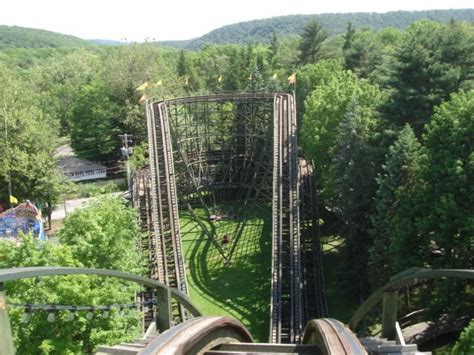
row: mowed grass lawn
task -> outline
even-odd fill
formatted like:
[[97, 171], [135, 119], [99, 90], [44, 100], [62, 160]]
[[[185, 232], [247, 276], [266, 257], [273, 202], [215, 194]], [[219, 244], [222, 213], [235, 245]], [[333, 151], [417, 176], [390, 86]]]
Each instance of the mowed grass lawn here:
[[[248, 329], [257, 342], [266, 342], [268, 337], [269, 324], [271, 273], [271, 208], [254, 206], [239, 207], [234, 205], [231, 210], [242, 219], [246, 220], [245, 226], [239, 239], [235, 238], [233, 232], [237, 225], [236, 221], [226, 220], [214, 222], [217, 232], [217, 239], [220, 244], [227, 252], [232, 254], [229, 265], [225, 265], [223, 257], [197, 224], [192, 218], [188, 212], [180, 212], [181, 231], [187, 271], [187, 279], [190, 297], [193, 303], [206, 315], [221, 315], [233, 317], [241, 321]], [[230, 243], [222, 244], [223, 234], [230, 236]], [[204, 212], [200, 210], [195, 210], [200, 216], [204, 216]], [[203, 222], [209, 226], [209, 222], [202, 218]]]

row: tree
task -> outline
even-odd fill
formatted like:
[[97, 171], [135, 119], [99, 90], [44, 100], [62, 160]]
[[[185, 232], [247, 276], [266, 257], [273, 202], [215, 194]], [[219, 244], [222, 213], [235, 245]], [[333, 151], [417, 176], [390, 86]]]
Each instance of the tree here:
[[[36, 266], [60, 266], [100, 268], [107, 268], [141, 274], [143, 270], [141, 266], [141, 254], [138, 248], [138, 242], [140, 238], [134, 211], [126, 206], [118, 199], [105, 198], [84, 209], [74, 212], [68, 216], [64, 228], [60, 233], [60, 244], [51, 242], [41, 242], [29, 236], [24, 236], [19, 244], [0, 240], [0, 268]], [[47, 319], [48, 313], [44, 311], [33, 312], [27, 324], [22, 320], [24, 309], [13, 306], [9, 311], [15, 339], [16, 352], [21, 354], [56, 353], [68, 354], [93, 353], [98, 344], [113, 344], [134, 339], [141, 331], [141, 320], [139, 311], [127, 310], [123, 316], [117, 307], [112, 308], [107, 317], [100, 312], [93, 312], [93, 317], [89, 319], [86, 311], [77, 311], [73, 320], [68, 320], [69, 311], [55, 311], [55, 321], [50, 323]], [[139, 288], [134, 284], [110, 278], [83, 276], [59, 276], [23, 280], [7, 283], [8, 302], [20, 304], [58, 304], [76, 306], [105, 306], [115, 304], [130, 304]]]
[[140, 230], [133, 210], [125, 206], [124, 202], [117, 198], [103, 197], [87, 208], [78, 210], [66, 218], [64, 225], [59, 234], [60, 243], [70, 246], [74, 256], [86, 267], [93, 267], [126, 271], [132, 273], [140, 274], [144, 271], [140, 268], [141, 257], [137, 250], [140, 240]]
[[474, 232], [474, 188], [472, 182], [474, 178], [474, 121], [474, 89], [466, 93], [460, 92], [452, 95], [449, 101], [441, 105], [436, 109], [423, 137], [424, 146], [423, 151], [424, 159], [420, 174], [423, 185], [419, 187], [423, 192], [422, 204], [424, 213], [419, 222], [420, 233], [429, 236], [431, 245], [441, 252], [441, 256], [429, 262], [434, 267], [464, 268], [469, 265], [473, 266], [472, 239]]
[[269, 59], [271, 63], [276, 56], [277, 56], [279, 48], [279, 40], [277, 35], [275, 31], [273, 31], [272, 34], [272, 36], [269, 48]]
[[355, 30], [353, 27], [352, 22], [349, 21], [347, 25], [346, 32], [344, 36], [343, 35], [344, 40], [343, 49], [345, 51], [351, 48], [352, 44], [354, 38]]
[[43, 111], [38, 93], [33, 90], [32, 83], [19, 78], [12, 72], [0, 64], [0, 121], [2, 129], [0, 135], [0, 184], [0, 200], [8, 202], [8, 182], [11, 178], [12, 186], [12, 194], [20, 200], [29, 199], [42, 205], [49, 204], [50, 206], [56, 202], [59, 192], [59, 187], [57, 183], [60, 178], [53, 156], [53, 152], [57, 138], [56, 132], [58, 127], [57, 122]]
[[317, 20], [313, 20], [305, 26], [301, 35], [301, 41], [299, 45], [300, 55], [299, 59], [301, 64], [305, 64], [310, 63], [314, 64], [319, 60], [318, 55], [320, 51], [322, 43], [326, 40], [327, 36], [321, 25]]
[[356, 99], [358, 106], [358, 117], [362, 117], [369, 122], [375, 123], [374, 118], [374, 108], [381, 102], [382, 96], [377, 86], [372, 85], [365, 80], [360, 80], [352, 73], [341, 69], [332, 70], [335, 66], [322, 62], [312, 68], [312, 73], [320, 73], [320, 78], [315, 80], [316, 85], [310, 95], [306, 98], [301, 133], [301, 141], [307, 155], [314, 160], [321, 175], [321, 185], [327, 187], [330, 180], [329, 173], [335, 147], [338, 143], [339, 139], [338, 127], [345, 114], [351, 100]]
[[330, 167], [330, 178], [327, 188], [330, 192], [328, 200], [330, 207], [338, 217], [341, 223], [339, 231], [345, 241], [343, 250], [344, 260], [342, 267], [347, 290], [361, 299], [367, 296], [367, 265], [368, 249], [371, 244], [371, 239], [369, 233], [369, 217], [373, 208], [373, 198], [376, 188], [375, 179], [377, 168], [374, 148], [371, 143], [373, 123], [363, 110], [358, 107], [357, 100], [354, 96], [348, 104], [345, 114], [338, 126], [338, 132]]
[[83, 87], [75, 104], [70, 128], [71, 144], [77, 155], [84, 158], [97, 161], [105, 161], [110, 158], [117, 155], [119, 142], [116, 137], [121, 131], [118, 121], [121, 115], [121, 107], [110, 98], [109, 89], [102, 81], [97, 80]]
[[451, 354], [455, 355], [458, 354], [468, 354], [474, 352], [474, 320], [471, 320], [468, 326], [462, 332], [459, 339], [456, 343], [452, 350]]
[[305, 102], [307, 98], [316, 87], [321, 86], [331, 80], [336, 72], [339, 73], [344, 69], [340, 62], [335, 60], [323, 60], [315, 64], [308, 64], [303, 66], [298, 69], [297, 74], [296, 98], [297, 102], [297, 112], [299, 121], [298, 124], [298, 128], [302, 127], [301, 119], [304, 115], [305, 111]]
[[242, 48], [232, 48], [230, 53], [229, 60], [229, 65], [224, 75], [223, 81], [224, 79], [223, 89], [226, 91], [233, 91], [237, 92], [243, 90], [246, 84], [247, 75], [246, 73], [246, 69], [243, 62], [243, 56], [242, 52], [245, 50]]
[[452, 22], [448, 24], [443, 24], [427, 21], [420, 21], [411, 25], [405, 33], [396, 54], [396, 61], [390, 83], [392, 88], [391, 100], [387, 101], [385, 112], [393, 123], [400, 125], [410, 122], [418, 136], [422, 131], [423, 125], [428, 122], [433, 112], [433, 108], [449, 98], [450, 94], [461, 89], [467, 90], [474, 87], [474, 27], [471, 25]]
[[187, 62], [185, 52], [184, 50], [181, 50], [179, 54], [178, 62], [177, 67], [177, 72], [179, 77], [183, 77], [187, 75], [188, 71], [187, 66]]
[[[416, 174], [419, 167], [420, 153], [420, 144], [410, 126], [406, 125], [399, 133], [396, 141], [389, 149], [385, 163], [382, 167], [383, 172], [379, 174], [376, 180], [377, 184], [377, 191], [375, 197], [375, 210], [371, 218], [372, 226], [370, 233], [373, 239], [373, 245], [370, 249], [369, 266], [372, 271], [370, 282], [373, 288], [383, 286], [396, 272], [401, 271], [396, 266], [400, 263], [395, 258], [393, 247], [398, 236], [394, 234], [398, 227], [395, 222], [399, 222], [403, 211], [400, 204], [407, 201], [402, 199], [402, 194], [416, 182]], [[403, 255], [405, 263], [403, 267], [413, 264], [407, 258], [415, 259], [420, 256], [413, 248], [409, 253]], [[401, 228], [407, 229], [411, 226], [413, 231], [413, 223], [406, 219]]]

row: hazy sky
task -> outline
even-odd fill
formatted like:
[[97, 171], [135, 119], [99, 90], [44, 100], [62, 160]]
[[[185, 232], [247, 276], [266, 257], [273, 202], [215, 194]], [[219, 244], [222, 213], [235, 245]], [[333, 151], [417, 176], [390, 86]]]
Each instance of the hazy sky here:
[[147, 38], [159, 40], [188, 39], [200, 36], [221, 26], [238, 22], [283, 15], [346, 12], [383, 12], [395, 10], [411, 10], [465, 8], [473, 8], [473, 0], [373, 0], [285, 0], [235, 0], [231, 1], [223, 0], [117, 0], [113, 1], [105, 0], [0, 0], [0, 24], [39, 28], [76, 36], [86, 39], [99, 38], [106, 39], [143, 41]]

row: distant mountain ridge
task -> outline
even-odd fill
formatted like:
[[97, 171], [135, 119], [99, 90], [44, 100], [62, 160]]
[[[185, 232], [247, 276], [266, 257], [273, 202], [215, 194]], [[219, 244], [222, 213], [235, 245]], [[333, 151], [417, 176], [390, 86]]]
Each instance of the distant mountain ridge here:
[[[157, 45], [181, 49], [189, 49], [194, 50], [202, 48], [205, 44], [229, 44], [268, 43], [274, 31], [279, 37], [295, 36], [300, 34], [307, 22], [313, 19], [319, 20], [330, 35], [345, 32], [347, 24], [350, 20], [355, 28], [368, 28], [378, 30], [387, 27], [403, 29], [415, 21], [422, 19], [428, 19], [440, 22], [447, 22], [451, 20], [464, 21], [474, 23], [474, 9], [454, 9], [452, 10], [398, 11], [383, 13], [343, 13], [304, 15], [291, 15], [255, 20], [228, 25], [214, 30], [200, 37], [187, 40], [152, 42]], [[13, 26], [0, 25], [0, 50], [11, 48], [80, 47], [95, 45], [128, 45], [128, 42], [100, 39], [85, 40], [77, 37], [45, 30]]]
[[354, 28], [368, 28], [377, 30], [387, 27], [403, 29], [415, 21], [425, 19], [441, 22], [449, 22], [450, 20], [474, 22], [474, 9], [454, 9], [448, 10], [402, 11], [395, 11], [384, 13], [341, 13], [306, 15], [292, 15], [255, 20], [228, 25], [212, 31], [198, 38], [181, 41], [168, 41], [154, 42], [159, 45], [176, 48], [193, 50], [202, 48], [205, 44], [242, 44], [259, 42], [268, 43], [274, 31], [279, 37], [295, 36], [300, 34], [305, 24], [311, 20], [316, 19], [321, 22], [326, 31], [330, 34], [344, 33], [348, 22], [352, 22]]
[[36, 29], [14, 26], [8, 26], [0, 25], [0, 50], [12, 48], [43, 48], [48, 47], [52, 48], [63, 47], [82, 47], [90, 45], [90, 43], [83, 39], [69, 35], [66, 35], [46, 30]]

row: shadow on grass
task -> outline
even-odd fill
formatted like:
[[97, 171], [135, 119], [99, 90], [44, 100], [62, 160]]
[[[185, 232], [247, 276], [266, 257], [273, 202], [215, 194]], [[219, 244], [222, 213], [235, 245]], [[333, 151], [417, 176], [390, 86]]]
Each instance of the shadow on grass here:
[[[224, 265], [223, 258], [189, 215], [183, 213], [181, 219], [183, 244], [187, 266], [187, 275], [191, 299], [205, 314], [220, 315], [227, 315], [240, 320], [249, 330], [257, 341], [266, 341], [268, 336], [270, 288], [271, 252], [271, 208], [260, 209], [255, 206], [246, 206], [247, 211], [238, 211], [241, 215], [247, 217], [242, 233], [239, 238], [224, 246], [228, 251], [232, 250], [232, 261], [228, 266]], [[235, 229], [231, 221], [222, 221], [218, 229], [219, 237], [228, 231]]]
[[343, 239], [338, 236], [328, 235], [321, 237], [324, 251], [323, 256], [323, 265], [325, 277], [325, 289], [328, 306], [329, 316], [347, 324], [358, 307], [360, 305], [349, 297], [341, 285], [339, 274], [339, 266], [341, 265], [343, 256], [340, 252], [343, 246]]

